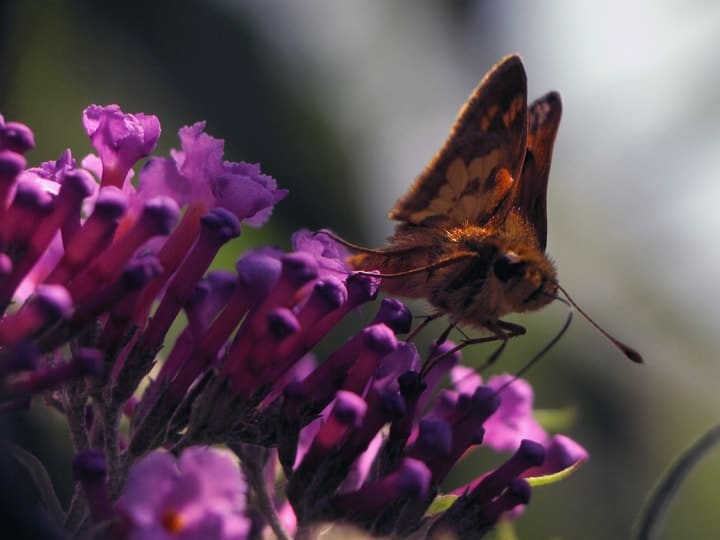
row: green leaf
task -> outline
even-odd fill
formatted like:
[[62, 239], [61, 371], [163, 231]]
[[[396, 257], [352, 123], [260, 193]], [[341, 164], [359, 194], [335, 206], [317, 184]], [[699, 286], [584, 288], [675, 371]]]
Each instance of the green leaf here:
[[425, 515], [430, 516], [440, 512], [446, 511], [455, 501], [458, 497], [457, 495], [449, 494], [445, 494], [441, 495], [438, 495], [433, 501], [427, 510]]
[[22, 448], [12, 443], [3, 440], [0, 444], [0, 451], [4, 452], [16, 462], [25, 472], [29, 477], [43, 504], [56, 524], [62, 525], [64, 518], [64, 513], [49, 476], [43, 464], [33, 455]]
[[712, 450], [720, 444], [720, 424], [712, 428], [698, 439], [695, 443], [679, 455], [662, 477], [651, 493], [638, 521], [635, 539], [640, 540], [650, 540], [658, 537], [661, 529], [661, 522], [673, 498], [679, 490], [683, 482], [701, 460]]
[[556, 409], [537, 409], [533, 411], [535, 418], [545, 430], [552, 432], [566, 431], [574, 424], [577, 418], [577, 408], [573, 405]]
[[[583, 461], [579, 461], [567, 468], [556, 473], [545, 475], [525, 478], [532, 488], [542, 486], [558, 482], [571, 475], [582, 465]], [[443, 494], [437, 496], [431, 504], [425, 514], [426, 516], [430, 516], [446, 510], [455, 502], [458, 496], [451, 494]]]
[[532, 488], [542, 486], [554, 483], [564, 479], [572, 474], [582, 465], [583, 461], [578, 461], [569, 467], [556, 473], [545, 475], [525, 478]]

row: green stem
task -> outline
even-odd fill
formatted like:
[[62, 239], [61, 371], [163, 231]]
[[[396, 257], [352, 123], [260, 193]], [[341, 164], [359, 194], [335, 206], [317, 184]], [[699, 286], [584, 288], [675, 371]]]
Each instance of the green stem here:
[[70, 383], [66, 388], [66, 397], [67, 401], [66, 416], [75, 453], [86, 450], [90, 448], [90, 443], [86, 423], [85, 412], [85, 408], [87, 401], [87, 394], [79, 389], [78, 384], [85, 384], [81, 382], [79, 383]]
[[87, 514], [87, 506], [82, 489], [79, 483], [76, 483], [66, 515], [64, 525], [65, 529], [69, 530], [74, 532], [82, 522]]
[[682, 483], [702, 458], [720, 442], [720, 424], [712, 428], [679, 456], [660, 480], [652, 492], [641, 514], [636, 528], [637, 532], [634, 538], [638, 540], [650, 540], [658, 537], [661, 530], [661, 525], [667, 509], [673, 498], [679, 490]]
[[119, 409], [113, 404], [108, 407], [100, 406], [103, 417], [103, 431], [104, 449], [107, 461], [108, 469], [108, 486], [111, 498], [115, 498], [122, 487], [123, 477], [121, 458], [119, 451], [118, 438], [119, 433], [120, 413]]
[[245, 451], [245, 446], [238, 444], [231, 444], [227, 445], [236, 453], [241, 460], [241, 464], [248, 484], [252, 489], [255, 504], [267, 521], [270, 527], [278, 540], [289, 540], [290, 537], [283, 527], [267, 487], [267, 483], [264, 474], [264, 468], [267, 458], [268, 452], [265, 448], [261, 455], [254, 451], [260, 448], [254, 446], [250, 452]]

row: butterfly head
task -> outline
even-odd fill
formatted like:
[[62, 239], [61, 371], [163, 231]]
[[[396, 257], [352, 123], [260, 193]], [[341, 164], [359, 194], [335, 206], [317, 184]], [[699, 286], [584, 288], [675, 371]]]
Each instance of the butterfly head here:
[[525, 252], [519, 251], [508, 251], [497, 256], [493, 262], [492, 273], [502, 289], [505, 300], [512, 312], [532, 311], [539, 309], [549, 303], [555, 298], [558, 288], [556, 272], [552, 262], [542, 253], [532, 250]]

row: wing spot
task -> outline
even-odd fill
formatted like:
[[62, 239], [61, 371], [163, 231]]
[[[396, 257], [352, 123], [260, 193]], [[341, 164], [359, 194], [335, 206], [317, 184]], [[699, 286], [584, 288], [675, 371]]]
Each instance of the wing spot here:
[[463, 159], [458, 157], [449, 164], [446, 173], [445, 183], [440, 188], [435, 195], [429, 202], [426, 208], [410, 214], [410, 220], [415, 223], [419, 223], [431, 216], [448, 214], [456, 205], [460, 197], [469, 181], [468, 170]]
[[446, 176], [447, 182], [440, 191], [442, 192], [445, 187], [449, 187], [453, 188], [456, 194], [461, 194], [468, 182], [469, 172], [463, 159], [458, 157], [450, 163], [447, 169]]
[[497, 175], [495, 174], [490, 174], [487, 178], [482, 187], [484, 192], [487, 193], [491, 192], [496, 188], [497, 184]]
[[497, 148], [482, 156], [474, 158], [469, 165], [467, 171], [469, 178], [474, 179], [476, 178], [485, 183], [487, 179], [492, 173], [495, 166], [500, 160], [501, 149]]
[[507, 128], [513, 123], [522, 109], [523, 105], [523, 100], [522, 96], [516, 96], [511, 102], [509, 107], [503, 115], [503, 125]]
[[495, 181], [501, 185], [504, 192], [508, 191], [511, 187], [513, 183], [513, 179], [508, 170], [504, 168], [502, 168], [496, 172], [495, 177]]

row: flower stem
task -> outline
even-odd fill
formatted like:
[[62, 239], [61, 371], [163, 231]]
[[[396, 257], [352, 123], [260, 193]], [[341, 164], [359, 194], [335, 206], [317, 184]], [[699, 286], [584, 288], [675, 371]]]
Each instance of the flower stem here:
[[107, 407], [102, 407], [104, 448], [108, 466], [108, 486], [111, 497], [115, 497], [119, 492], [122, 485], [121, 462], [118, 443], [119, 427], [120, 417], [119, 410], [114, 404]]
[[267, 482], [264, 476], [265, 466], [269, 453], [268, 449], [248, 445], [228, 443], [228, 445], [241, 460], [241, 465], [249, 486], [252, 488], [255, 503], [275, 535], [280, 540], [289, 540], [290, 536], [284, 529], [267, 488]]
[[84, 391], [84, 382], [70, 382], [66, 387], [66, 415], [73, 445], [75, 452], [86, 450], [90, 448], [90, 443], [86, 424], [85, 409], [87, 401], [87, 395]]
[[76, 482], [70, 503], [67, 510], [64, 525], [67, 530], [75, 531], [86, 517], [87, 515], [87, 506], [80, 482]]

